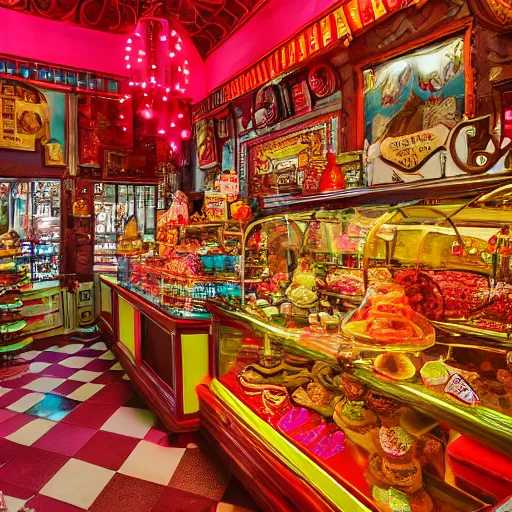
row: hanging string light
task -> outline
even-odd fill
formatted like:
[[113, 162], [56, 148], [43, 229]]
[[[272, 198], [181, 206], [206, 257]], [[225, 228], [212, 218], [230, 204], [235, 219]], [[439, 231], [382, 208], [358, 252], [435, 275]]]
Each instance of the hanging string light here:
[[188, 129], [188, 121], [184, 115], [183, 100], [189, 80], [190, 73], [188, 60], [183, 57], [183, 42], [176, 30], [170, 28], [169, 20], [153, 17], [144, 17], [139, 20], [134, 33], [127, 38], [125, 50], [124, 62], [130, 77], [128, 83], [135, 101], [136, 113], [146, 126], [146, 133], [167, 139], [171, 152], [176, 153], [180, 140], [184, 140], [183, 135]]

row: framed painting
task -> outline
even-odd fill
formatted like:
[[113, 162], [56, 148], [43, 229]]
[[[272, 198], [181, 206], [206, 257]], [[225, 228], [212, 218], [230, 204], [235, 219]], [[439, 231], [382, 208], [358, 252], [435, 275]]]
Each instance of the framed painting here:
[[36, 152], [43, 151], [45, 166], [65, 166], [67, 162], [67, 129], [68, 97], [66, 93], [60, 91], [43, 89], [19, 81], [7, 79], [0, 79], [0, 148]]
[[248, 184], [247, 193], [251, 196], [272, 196], [284, 194], [292, 194], [296, 195], [317, 193], [320, 178], [326, 164], [326, 154], [329, 150], [337, 154], [339, 138], [339, 114], [329, 114], [315, 119], [291, 129], [273, 133], [245, 143], [241, 149], [245, 156], [243, 162], [249, 162]]
[[459, 36], [437, 44], [418, 49], [411, 53], [374, 66], [363, 68], [364, 138], [370, 146], [390, 137], [400, 137], [432, 129], [441, 124], [452, 129], [462, 118], [465, 113], [466, 84], [465, 79], [464, 36]]

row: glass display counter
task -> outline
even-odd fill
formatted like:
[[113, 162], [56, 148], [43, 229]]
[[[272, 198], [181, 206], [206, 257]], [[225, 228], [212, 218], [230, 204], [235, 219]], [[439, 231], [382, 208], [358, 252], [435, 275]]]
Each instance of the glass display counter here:
[[213, 341], [216, 353], [214, 378], [209, 390], [202, 386], [199, 391], [206, 435], [214, 435], [227, 453], [236, 454], [235, 437], [242, 435], [253, 444], [242, 463], [263, 467], [258, 451], [280, 460], [286, 468], [282, 474], [271, 472], [265, 484], [267, 492], [292, 474], [299, 478], [294, 487], [301, 491], [279, 503], [279, 510], [306, 510], [459, 511], [488, 510], [511, 494], [512, 399], [511, 286], [510, 238], [512, 187], [507, 186], [469, 202], [451, 201], [393, 207], [309, 212], [271, 217], [249, 225], [245, 237], [245, 261], [242, 308], [216, 300], [207, 302], [213, 317]]
[[240, 259], [243, 232], [240, 223], [234, 222], [197, 224], [161, 228], [158, 234], [156, 248], [144, 254], [135, 256], [124, 254], [119, 255], [118, 280], [119, 284], [139, 294], [172, 315], [181, 318], [210, 318], [203, 304], [207, 298], [219, 298], [230, 303], [240, 304], [241, 294]]

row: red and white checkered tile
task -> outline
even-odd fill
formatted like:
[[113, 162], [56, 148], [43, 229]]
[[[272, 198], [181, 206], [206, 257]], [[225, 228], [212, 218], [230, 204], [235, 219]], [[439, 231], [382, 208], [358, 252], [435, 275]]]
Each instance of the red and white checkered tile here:
[[[229, 482], [229, 474], [210, 452], [194, 434], [181, 435], [172, 446], [165, 430], [137, 396], [131, 383], [113, 354], [103, 342], [77, 343], [51, 347], [43, 351], [28, 351], [22, 355], [30, 363], [29, 372], [15, 379], [0, 382], [0, 489], [4, 494], [9, 512], [16, 512], [23, 506], [42, 512], [105, 512], [127, 510], [142, 512], [235, 512], [241, 508], [221, 502]], [[248, 496], [240, 504], [256, 510]]]

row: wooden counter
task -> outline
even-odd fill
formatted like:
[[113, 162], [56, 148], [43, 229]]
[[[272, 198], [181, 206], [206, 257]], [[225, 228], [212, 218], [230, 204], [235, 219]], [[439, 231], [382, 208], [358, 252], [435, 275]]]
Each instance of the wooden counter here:
[[186, 319], [173, 316], [139, 295], [120, 286], [115, 278], [103, 275], [100, 278], [100, 321], [105, 330], [111, 334], [112, 349], [135, 386], [146, 399], [150, 407], [171, 432], [193, 431], [199, 427], [199, 405], [195, 389], [197, 385], [206, 380], [209, 374], [210, 354], [208, 336], [211, 321], [207, 319]]

